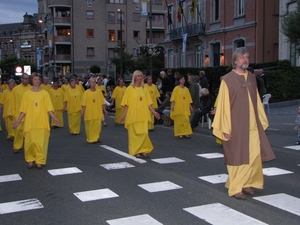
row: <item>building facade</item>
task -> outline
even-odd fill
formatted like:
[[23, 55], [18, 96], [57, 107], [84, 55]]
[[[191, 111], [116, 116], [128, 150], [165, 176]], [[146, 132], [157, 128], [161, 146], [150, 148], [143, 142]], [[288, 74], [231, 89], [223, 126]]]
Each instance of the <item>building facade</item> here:
[[[226, 65], [230, 65], [232, 54], [237, 47], [246, 47], [250, 53], [250, 63], [256, 63], [273, 62], [278, 60], [278, 37], [279, 15], [279, 0], [255, 0], [251, 1], [241, 0], [228, 0], [224, 1], [218, 0], [167, 0], [170, 11], [167, 15], [171, 14], [172, 24], [168, 26], [168, 30], [166, 33], [165, 48], [166, 46], [165, 63], [166, 67], [172, 68], [181, 67], [200, 67]], [[183, 43], [183, 34], [187, 34], [186, 44]], [[171, 34], [177, 33], [175, 37]]]

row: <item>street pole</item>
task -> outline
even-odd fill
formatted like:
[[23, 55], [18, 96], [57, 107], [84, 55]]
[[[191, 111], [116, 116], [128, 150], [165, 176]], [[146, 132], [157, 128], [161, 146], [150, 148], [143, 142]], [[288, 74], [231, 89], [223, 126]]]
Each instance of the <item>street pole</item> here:
[[[152, 41], [153, 43], [152, 36], [152, 0], [149, 1], [150, 5], [150, 11], [149, 15], [150, 25], [150, 35], [149, 33], [150, 37], [150, 47], [152, 47]], [[153, 68], [151, 67], [153, 67], [152, 63], [153, 65], [152, 60], [152, 55], [150, 55], [150, 73], [151, 77], [153, 73]]]
[[122, 11], [123, 10], [119, 9], [118, 10], [120, 14], [120, 36], [121, 34], [120, 39], [120, 77], [124, 78], [123, 77], [123, 48], [122, 41], [123, 43], [122, 26], [122, 22], [123, 20], [122, 15]]
[[56, 75], [56, 53], [55, 38], [55, 30], [54, 32], [55, 28], [55, 19], [54, 15], [55, 17], [54, 8], [53, 10], [53, 16], [52, 14], [53, 20], [53, 28], [52, 26], [53, 34], [53, 43], [54, 59], [54, 78], [58, 77]]

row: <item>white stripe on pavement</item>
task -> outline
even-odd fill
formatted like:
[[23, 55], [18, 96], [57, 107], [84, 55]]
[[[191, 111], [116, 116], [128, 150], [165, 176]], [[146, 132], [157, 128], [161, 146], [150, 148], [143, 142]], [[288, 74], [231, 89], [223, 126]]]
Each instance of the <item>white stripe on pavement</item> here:
[[82, 171], [76, 167], [71, 167], [67, 168], [57, 169], [48, 170], [48, 171], [52, 176], [65, 175], [69, 174], [82, 173]]
[[0, 176], [0, 183], [4, 182], [8, 182], [13, 181], [22, 180], [22, 178], [18, 175], [20, 174], [11, 174], [9, 175], [4, 175]]
[[31, 210], [36, 209], [44, 208], [43, 206], [38, 199], [34, 198], [33, 199], [29, 199], [25, 200], [11, 202], [3, 203], [0, 204], [0, 214], [4, 214], [16, 212]]
[[107, 220], [106, 222], [111, 225], [147, 225], [163, 225], [163, 224], [159, 222], [147, 214], [143, 214], [135, 216], [127, 217], [111, 220]]

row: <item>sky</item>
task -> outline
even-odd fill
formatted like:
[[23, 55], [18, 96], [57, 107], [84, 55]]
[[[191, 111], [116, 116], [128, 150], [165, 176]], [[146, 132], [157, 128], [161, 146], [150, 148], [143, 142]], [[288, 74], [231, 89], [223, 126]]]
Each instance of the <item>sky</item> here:
[[0, 0], [0, 24], [18, 23], [22, 23], [23, 21], [23, 17], [27, 11], [27, 14], [33, 15], [33, 14], [38, 12], [38, 5], [37, 0]]

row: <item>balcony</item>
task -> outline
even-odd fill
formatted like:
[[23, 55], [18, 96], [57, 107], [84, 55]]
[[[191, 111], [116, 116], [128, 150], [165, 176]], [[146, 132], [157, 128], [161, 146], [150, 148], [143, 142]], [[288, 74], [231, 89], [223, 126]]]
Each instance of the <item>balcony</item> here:
[[71, 62], [71, 55], [69, 54], [58, 54], [54, 55], [49, 56], [51, 57], [50, 60], [52, 62], [54, 61], [54, 57], [55, 57], [55, 61], [58, 62], [62, 61], [64, 62], [69, 61], [67, 62]]
[[71, 44], [71, 36], [55, 36], [55, 42], [56, 44], [61, 43], [66, 43]]
[[181, 39], [183, 35], [184, 34], [188, 34], [188, 36], [190, 36], [203, 35], [205, 32], [205, 24], [203, 23], [197, 23], [199, 24], [194, 24], [187, 26], [182, 27], [170, 30], [170, 35], [169, 33], [170, 40], [179, 39]]
[[56, 25], [61, 24], [65, 24], [70, 25], [71, 23], [71, 17], [55, 17], [54, 20], [54, 22]]
[[[164, 21], [152, 21], [152, 29], [163, 29], [163, 30], [165, 29], [164, 25], [165, 25]], [[147, 21], [146, 25], [147, 29], [150, 29], [150, 21]]]

